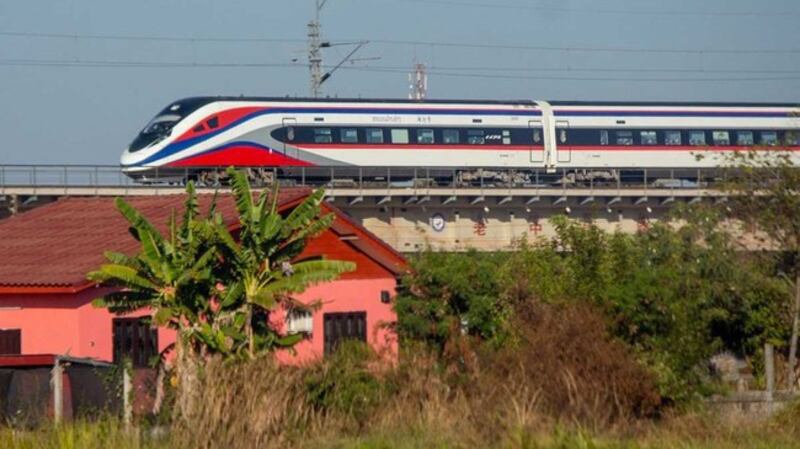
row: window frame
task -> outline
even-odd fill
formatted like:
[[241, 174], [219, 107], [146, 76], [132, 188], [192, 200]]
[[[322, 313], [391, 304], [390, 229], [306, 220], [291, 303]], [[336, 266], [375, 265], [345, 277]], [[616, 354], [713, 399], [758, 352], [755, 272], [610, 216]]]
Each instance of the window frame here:
[[[736, 146], [754, 146], [756, 141], [755, 131], [740, 130], [736, 130]], [[749, 143], [743, 143], [742, 135], [749, 135]]]
[[[706, 146], [708, 145], [707, 141], [706, 130], [688, 130], [688, 146]], [[693, 135], [702, 135], [702, 143], [693, 140]]]
[[[486, 144], [486, 130], [482, 129], [476, 129], [467, 129], [466, 134], [466, 145], [482, 145]], [[474, 140], [475, 137], [478, 140]]]
[[[369, 144], [385, 144], [385, 137], [383, 128], [366, 128], [365, 133], [365, 142]], [[374, 139], [375, 136], [380, 136], [379, 140]]]
[[[630, 130], [615, 130], [615, 146], [632, 146], [635, 144], [634, 139], [634, 131]], [[622, 141], [624, 137], [620, 134], [626, 134], [630, 143], [622, 143], [627, 141], [628, 140]]]
[[[640, 144], [643, 146], [658, 146], [659, 144], [658, 135], [657, 131], [651, 130], [639, 130]], [[649, 135], [648, 136], [646, 141], [645, 134]], [[652, 138], [652, 140], [649, 139]]]
[[[339, 138], [341, 143], [352, 144], [359, 144], [359, 135], [358, 128], [348, 127], [350, 128], [339, 128]], [[346, 132], [352, 131], [355, 139], [346, 138]]]
[[411, 143], [410, 129], [406, 128], [391, 128], [390, 133], [390, 138], [391, 144], [396, 145], [406, 145]]
[[[159, 355], [159, 349], [158, 328], [152, 326], [151, 317], [148, 316], [134, 317], [112, 318], [112, 351], [113, 363], [118, 364], [122, 363], [128, 357], [135, 368], [146, 368], [150, 367], [150, 359]], [[126, 340], [118, 340], [125, 339], [126, 335], [120, 335], [119, 332], [126, 327], [133, 329], [129, 348]], [[140, 341], [133, 341], [138, 337]]]
[[[731, 146], [731, 140], [730, 131], [724, 130], [711, 130], [712, 138], [712, 144], [715, 146]], [[722, 135], [723, 133], [726, 137], [726, 139], [717, 139], [718, 135]]]
[[[333, 144], [333, 128], [313, 128], [313, 144]], [[327, 137], [327, 140], [319, 140], [325, 137]], [[328, 132], [322, 132], [326, 130]]]
[[[681, 130], [664, 130], [664, 146], [683, 146], [683, 136]], [[670, 140], [670, 137], [677, 137], [677, 141], [673, 140], [675, 139]]]
[[[415, 134], [418, 144], [428, 145], [432, 145], [436, 143], [436, 139], [435, 130], [432, 128], [417, 128]], [[423, 133], [429, 134], [430, 141], [422, 141]]]

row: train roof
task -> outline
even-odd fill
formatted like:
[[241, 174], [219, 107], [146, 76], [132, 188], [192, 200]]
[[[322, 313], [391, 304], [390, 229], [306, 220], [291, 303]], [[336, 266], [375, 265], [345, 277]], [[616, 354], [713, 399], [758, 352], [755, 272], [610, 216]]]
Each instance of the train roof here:
[[[537, 106], [536, 102], [532, 100], [506, 100], [432, 99], [420, 100], [377, 98], [321, 98], [299, 97], [263, 97], [241, 96], [208, 96], [206, 97], [193, 97], [180, 100], [174, 103], [190, 103], [196, 105], [205, 104], [217, 101], [244, 101], [267, 102], [282, 102], [291, 101], [317, 103], [385, 103], [414, 104], [465, 104], [488, 105], [516, 105]], [[544, 100], [552, 106], [617, 107], [765, 107], [788, 108], [800, 108], [800, 103], [752, 102], [686, 102], [664, 101], [630, 101], [626, 102], [608, 101], [554, 101]]]

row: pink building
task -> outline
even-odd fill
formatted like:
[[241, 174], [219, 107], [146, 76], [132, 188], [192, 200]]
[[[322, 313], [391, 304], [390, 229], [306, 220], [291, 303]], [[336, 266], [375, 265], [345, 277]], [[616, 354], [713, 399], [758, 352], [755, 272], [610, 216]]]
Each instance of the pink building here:
[[[132, 357], [136, 365], [145, 365], [150, 357], [174, 341], [174, 333], [166, 329], [151, 329], [141, 318], [147, 315], [146, 311], [125, 316], [116, 316], [103, 309], [93, 308], [91, 301], [104, 293], [104, 287], [87, 281], [86, 273], [104, 264], [103, 252], [108, 250], [135, 253], [139, 245], [128, 232], [126, 223], [114, 206], [112, 198], [67, 198], [0, 222], [0, 355], [56, 354], [114, 362], [122, 356]], [[343, 337], [361, 339], [380, 351], [396, 354], [397, 341], [386, 325], [395, 321], [392, 304], [398, 277], [405, 269], [405, 261], [401, 255], [335, 208], [326, 204], [322, 208], [337, 215], [333, 227], [311, 242], [301, 257], [324, 255], [330, 259], [348, 260], [357, 263], [357, 270], [335, 281], [314, 286], [296, 298], [301, 301], [322, 301], [322, 308], [312, 314], [293, 313], [288, 319], [283, 313], [277, 319], [277, 324], [291, 331], [307, 333], [308, 338], [298, 345], [296, 355], [281, 354], [281, 358], [290, 364], [320, 358]], [[184, 197], [180, 195], [153, 197], [130, 197], [128, 201], [154, 223], [164, 229], [172, 210], [181, 211]], [[286, 189], [281, 192], [279, 201], [281, 212], [287, 211], [301, 202], [309, 192], [304, 189]], [[237, 222], [232, 197], [220, 196], [218, 209], [234, 229]], [[208, 205], [211, 196], [201, 195], [201, 205]]]

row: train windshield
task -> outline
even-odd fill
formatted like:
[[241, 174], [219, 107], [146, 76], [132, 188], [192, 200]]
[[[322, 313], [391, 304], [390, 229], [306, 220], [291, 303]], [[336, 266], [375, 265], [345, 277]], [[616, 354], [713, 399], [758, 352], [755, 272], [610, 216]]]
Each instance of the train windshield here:
[[129, 152], [135, 152], [148, 147], [160, 141], [169, 136], [174, 126], [187, 116], [202, 106], [214, 100], [207, 98], [194, 98], [176, 102], [167, 107], [146, 125], [129, 147]]

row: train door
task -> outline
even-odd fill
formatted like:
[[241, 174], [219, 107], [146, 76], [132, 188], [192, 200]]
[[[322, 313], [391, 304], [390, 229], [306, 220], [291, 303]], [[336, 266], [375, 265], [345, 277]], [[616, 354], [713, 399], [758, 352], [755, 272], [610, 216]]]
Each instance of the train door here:
[[297, 120], [294, 118], [283, 118], [282, 125], [285, 131], [285, 138], [281, 150], [285, 155], [296, 158], [299, 157], [296, 149], [293, 149], [293, 142], [295, 142], [297, 129], [296, 131]]
[[557, 153], [557, 162], [571, 162], [571, 142], [568, 141], [568, 131], [570, 126], [568, 121], [562, 120], [556, 120], [556, 134], [555, 139], [557, 143], [558, 152]]
[[543, 163], [545, 160], [545, 148], [542, 121], [540, 120], [531, 120], [529, 123], [529, 128], [532, 132], [532, 136], [530, 156], [530, 161], [534, 163]]

